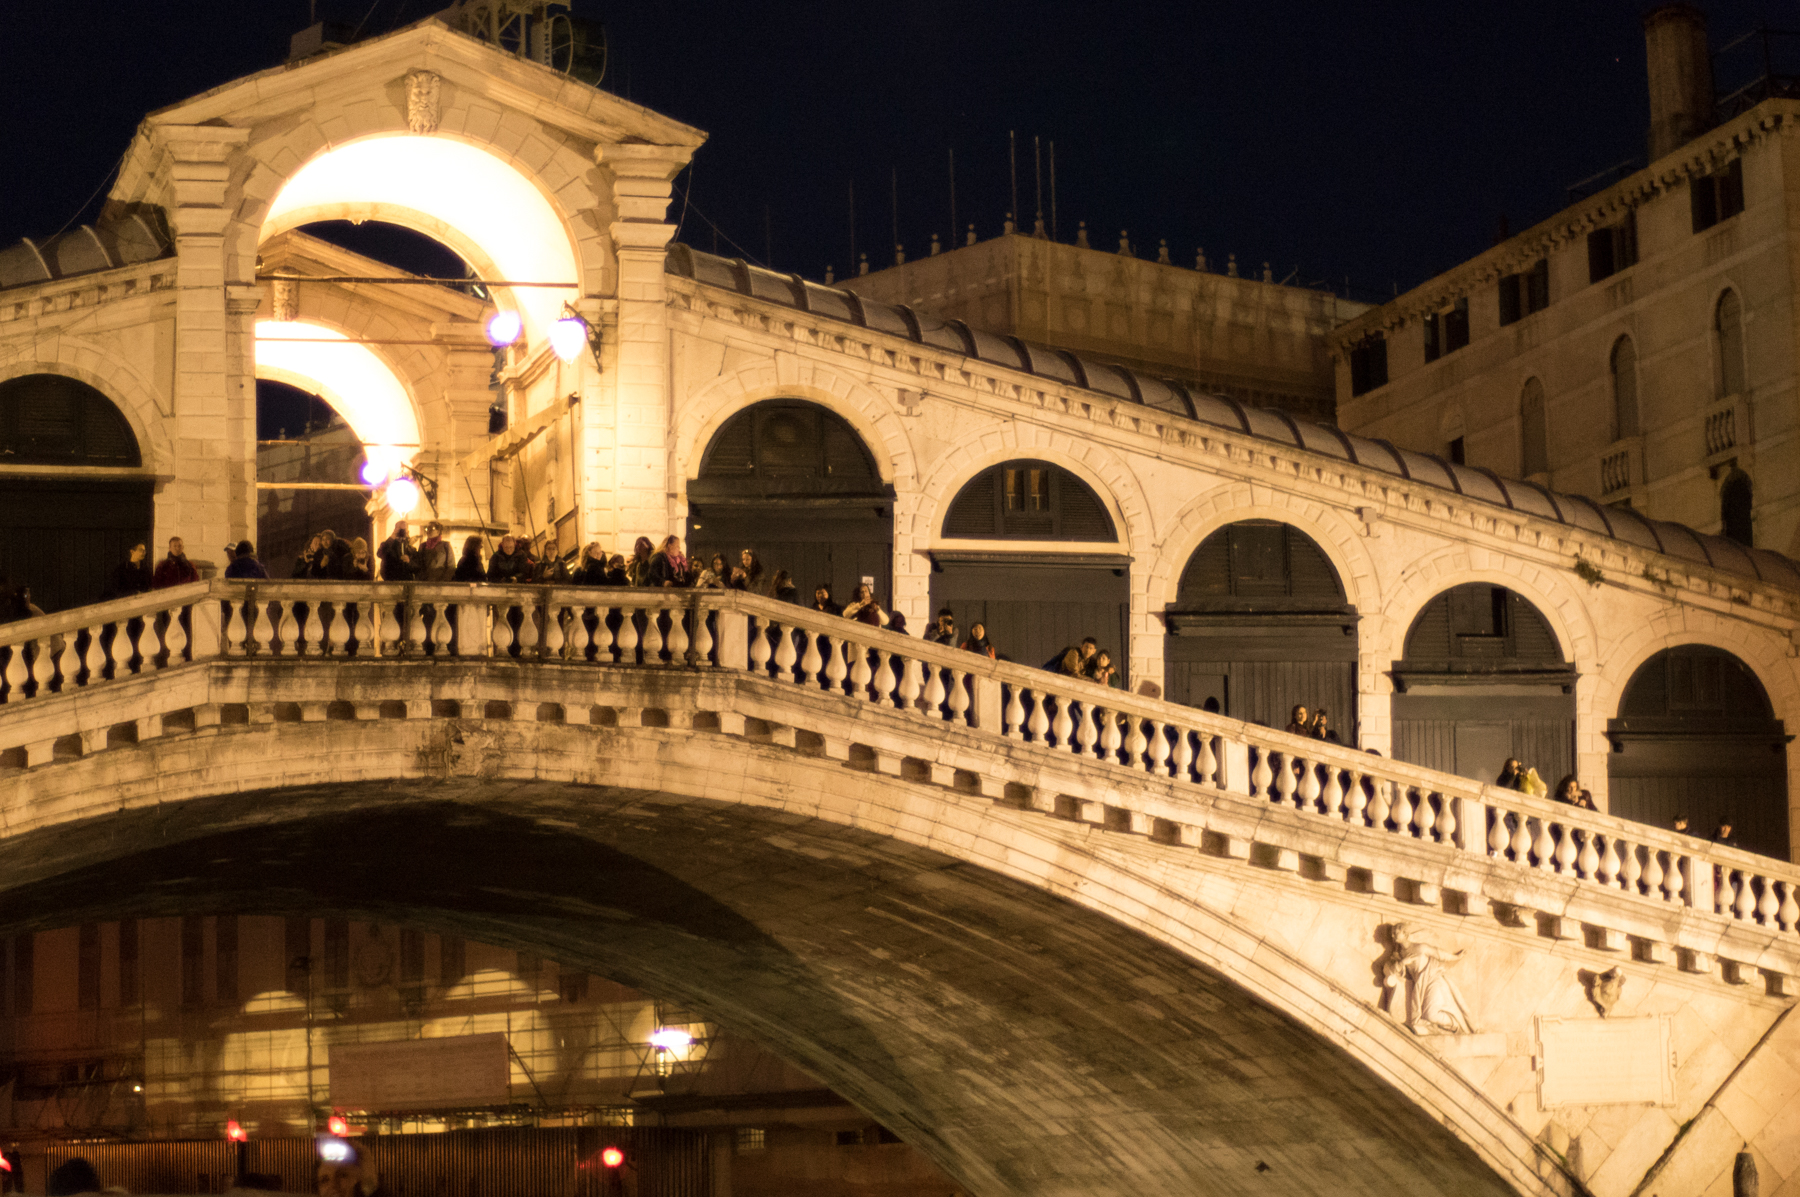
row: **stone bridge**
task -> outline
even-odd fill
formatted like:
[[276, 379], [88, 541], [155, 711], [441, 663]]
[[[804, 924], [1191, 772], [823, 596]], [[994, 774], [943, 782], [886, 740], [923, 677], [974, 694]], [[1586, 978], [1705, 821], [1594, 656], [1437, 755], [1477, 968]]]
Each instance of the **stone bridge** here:
[[1800, 1185], [1800, 1027], [1790, 1015], [1800, 970], [1800, 868], [1602, 815], [920, 641], [737, 592], [205, 582], [0, 629], [0, 931], [219, 908], [395, 919], [537, 951], [697, 1005], [816, 1073], [980, 1194], [1401, 1193], [1728, 1194], [1734, 1155], [1747, 1142], [1770, 1194]]

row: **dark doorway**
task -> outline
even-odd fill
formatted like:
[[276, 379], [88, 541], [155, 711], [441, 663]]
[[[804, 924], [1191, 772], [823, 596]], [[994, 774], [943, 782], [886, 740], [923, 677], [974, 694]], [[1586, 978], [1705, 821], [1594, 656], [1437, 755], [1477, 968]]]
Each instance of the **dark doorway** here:
[[809, 606], [815, 585], [828, 583], [839, 603], [848, 603], [861, 579], [871, 578], [878, 600], [886, 607], [892, 598], [892, 490], [882, 482], [870, 452], [847, 422], [821, 406], [797, 400], [772, 400], [753, 405], [731, 418], [707, 446], [697, 478], [689, 481], [687, 538], [690, 556], [703, 561], [721, 552], [735, 565], [742, 549], [755, 549], [768, 575], [788, 569]]
[[1414, 621], [1405, 641], [1405, 659], [1393, 664], [1393, 753], [1398, 759], [1485, 782], [1493, 782], [1510, 756], [1535, 769], [1549, 787], [1574, 768], [1575, 674], [1546, 619], [1529, 601], [1505, 588], [1482, 584], [1459, 585], [1433, 598]]
[[[1052, 462], [1020, 458], [986, 468], [963, 485], [947, 507], [941, 532], [945, 539], [996, 542], [991, 550], [935, 550], [931, 583], [932, 614], [946, 606], [953, 610], [960, 635], [966, 635], [977, 621], [985, 625], [988, 638], [1001, 658], [1032, 666], [1047, 665], [1065, 649], [1091, 636], [1111, 657], [1116, 685], [1129, 686], [1130, 556], [1117, 551], [1118, 530], [1102, 499], [1084, 480]], [[1083, 543], [1099, 551], [1077, 552], [1041, 547], [1043, 542]]]
[[44, 468], [42, 473], [0, 475], [0, 570], [14, 583], [30, 587], [33, 602], [48, 613], [94, 602], [106, 592], [112, 572], [136, 543], [146, 543], [152, 561], [160, 556], [152, 539], [154, 482], [149, 478], [59, 474], [56, 467], [139, 468], [142, 464], [141, 450], [123, 414], [97, 389], [62, 375], [33, 373], [0, 383], [0, 464]]
[[1741, 470], [1733, 469], [1720, 488], [1721, 528], [1723, 536], [1745, 546], [1752, 546], [1754, 541], [1753, 522], [1753, 489], [1750, 477]]
[[1677, 813], [1688, 815], [1691, 834], [1709, 836], [1722, 818], [1731, 818], [1737, 846], [1784, 860], [1790, 856], [1785, 731], [1754, 672], [1732, 654], [1707, 646], [1684, 646], [1657, 653], [1635, 671], [1625, 689], [1617, 718], [1608, 722], [1609, 813], [1666, 828]]
[[1179, 583], [1176, 602], [1165, 611], [1165, 678], [1171, 700], [1270, 727], [1285, 727], [1295, 704], [1329, 711], [1330, 724], [1347, 743], [1356, 744], [1357, 612], [1347, 601], [1337, 573], [1319, 546], [1298, 529], [1275, 521], [1257, 520], [1234, 523], [1211, 534], [1191, 555]]
[[290, 385], [265, 379], [256, 383], [258, 423], [256, 552], [273, 579], [291, 577], [296, 560], [314, 535], [326, 529], [351, 541], [360, 536], [373, 541], [373, 521], [367, 510], [369, 492], [366, 488], [328, 489], [357, 483], [364, 460], [363, 446], [355, 434], [322, 398]]

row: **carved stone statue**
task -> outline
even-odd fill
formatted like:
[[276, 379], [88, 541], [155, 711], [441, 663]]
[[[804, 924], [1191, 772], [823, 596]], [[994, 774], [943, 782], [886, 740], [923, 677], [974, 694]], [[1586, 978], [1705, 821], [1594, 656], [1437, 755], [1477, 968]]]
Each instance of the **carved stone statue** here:
[[299, 302], [298, 283], [292, 280], [277, 279], [273, 282], [272, 301], [272, 318], [277, 321], [289, 322], [298, 319]]
[[1605, 1019], [1621, 999], [1625, 977], [1621, 969], [1616, 966], [1603, 973], [1593, 974], [1589, 982], [1589, 998], [1599, 1012], [1601, 1017]]
[[1464, 1004], [1447, 971], [1462, 958], [1463, 952], [1448, 952], [1426, 941], [1427, 931], [1403, 922], [1389, 925], [1392, 948], [1382, 963], [1383, 984], [1391, 990], [1406, 984], [1406, 1026], [1417, 1035], [1474, 1033], [1475, 1028]]
[[408, 124], [412, 133], [422, 135], [434, 133], [438, 127], [440, 116], [439, 108], [441, 77], [432, 71], [416, 70], [406, 76], [407, 92]]

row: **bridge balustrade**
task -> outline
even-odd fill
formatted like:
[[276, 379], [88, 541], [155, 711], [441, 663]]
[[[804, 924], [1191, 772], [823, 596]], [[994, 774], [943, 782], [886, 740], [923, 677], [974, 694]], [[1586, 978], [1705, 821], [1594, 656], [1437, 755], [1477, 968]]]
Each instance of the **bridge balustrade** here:
[[1189, 708], [927, 642], [743, 592], [216, 580], [0, 626], [0, 764], [35, 765], [7, 735], [8, 715], [131, 679], [214, 661], [370, 661], [429, 668], [435, 662], [482, 660], [523, 667], [724, 670], [823, 693], [1135, 773], [1255, 799], [1308, 817], [1503, 861], [1527, 870], [1791, 934], [1800, 933], [1800, 869], [1734, 849]]

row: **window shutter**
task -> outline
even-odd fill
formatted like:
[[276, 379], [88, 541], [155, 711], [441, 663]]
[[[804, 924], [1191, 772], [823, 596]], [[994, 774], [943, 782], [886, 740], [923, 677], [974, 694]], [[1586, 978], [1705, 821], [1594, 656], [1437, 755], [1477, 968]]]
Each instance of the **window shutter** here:
[[997, 490], [1000, 468], [996, 467], [982, 472], [965, 484], [953, 500], [944, 522], [943, 536], [953, 538], [972, 538], [993, 537], [996, 533]]

